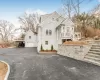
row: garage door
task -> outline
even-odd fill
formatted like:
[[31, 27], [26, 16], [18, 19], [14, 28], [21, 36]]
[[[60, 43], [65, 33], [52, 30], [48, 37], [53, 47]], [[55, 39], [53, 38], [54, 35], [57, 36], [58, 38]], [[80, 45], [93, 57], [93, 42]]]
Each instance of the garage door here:
[[37, 47], [37, 44], [35, 43], [25, 43], [25, 47]]

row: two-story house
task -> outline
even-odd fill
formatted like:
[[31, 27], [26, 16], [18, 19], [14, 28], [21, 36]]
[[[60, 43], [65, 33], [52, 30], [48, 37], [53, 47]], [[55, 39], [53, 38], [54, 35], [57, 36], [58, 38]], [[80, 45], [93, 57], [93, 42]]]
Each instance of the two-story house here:
[[[35, 35], [34, 40], [38, 40], [36, 41], [38, 53], [41, 49], [41, 45], [42, 45], [44, 50], [51, 50], [51, 46], [53, 45], [53, 47], [56, 51], [58, 48], [58, 44], [62, 44], [66, 41], [70, 41], [79, 40], [81, 38], [81, 34], [77, 32], [77, 35], [74, 29], [75, 25], [74, 24], [70, 19], [66, 18], [65, 18], [61, 16], [56, 12], [54, 12], [50, 14], [42, 15], [40, 18], [39, 23], [37, 27], [38, 27], [38, 32], [36, 36]], [[36, 47], [36, 45], [34, 46], [29, 46], [32, 47]], [[29, 36], [28, 33], [27, 35]], [[27, 42], [28, 44], [28, 39]]]
[[[75, 26], [73, 22], [69, 19], [64, 18], [57, 13], [58, 12], [53, 12], [53, 13], [41, 16], [40, 19], [40, 24], [38, 26], [38, 48], [37, 48], [39, 52], [40, 50], [41, 44], [43, 47], [43, 49], [48, 50], [50, 50], [52, 45], [53, 45], [54, 49], [57, 50], [58, 48], [58, 44], [62, 44], [66, 41], [71, 41], [76, 40], [75, 36], [74, 27]], [[79, 33], [78, 36], [80, 35]]]

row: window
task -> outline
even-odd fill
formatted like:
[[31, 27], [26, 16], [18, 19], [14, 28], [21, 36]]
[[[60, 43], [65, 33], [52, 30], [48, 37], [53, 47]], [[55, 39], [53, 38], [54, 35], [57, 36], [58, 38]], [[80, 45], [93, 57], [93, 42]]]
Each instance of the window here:
[[67, 31], [68, 33], [70, 28], [68, 27], [67, 27]]
[[46, 30], [46, 35], [48, 35], [48, 30]]
[[66, 33], [66, 36], [70, 36], [70, 33]]
[[48, 45], [48, 41], [45, 41], [45, 45]]
[[50, 30], [46, 30], [46, 35], [52, 35], [52, 31]]
[[49, 35], [52, 35], [52, 31], [50, 29], [49, 31]]
[[77, 38], [77, 34], [75, 34], [76, 39]]
[[31, 36], [29, 36], [29, 39], [31, 39]]
[[65, 27], [63, 25], [62, 30], [62, 32], [65, 32]]
[[61, 36], [64, 37], [64, 33], [61, 33]]

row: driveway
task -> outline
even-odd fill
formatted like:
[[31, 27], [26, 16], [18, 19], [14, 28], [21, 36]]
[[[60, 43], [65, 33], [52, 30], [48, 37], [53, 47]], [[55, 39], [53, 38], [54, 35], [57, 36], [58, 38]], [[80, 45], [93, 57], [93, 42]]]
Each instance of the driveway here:
[[100, 80], [100, 67], [94, 65], [79, 61], [65, 57], [57, 55], [41, 55], [37, 54], [36, 48], [16, 48], [12, 49], [0, 49], [0, 60], [3, 60], [9, 63], [11, 68], [11, 72], [9, 78], [9, 80]]

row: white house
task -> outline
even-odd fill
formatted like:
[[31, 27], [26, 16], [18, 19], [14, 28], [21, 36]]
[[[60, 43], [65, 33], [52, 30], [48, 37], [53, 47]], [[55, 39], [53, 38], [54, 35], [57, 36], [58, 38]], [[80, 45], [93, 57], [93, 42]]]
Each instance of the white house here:
[[[51, 46], [53, 46], [56, 51], [58, 48], [58, 44], [62, 44], [66, 41], [72, 40], [71, 41], [75, 40], [79, 40], [81, 38], [80, 35], [81, 37], [80, 33], [77, 32], [77, 35], [76, 32], [74, 30], [75, 25], [74, 24], [70, 19], [68, 19], [64, 18], [57, 13], [58, 12], [52, 12], [54, 13], [43, 15], [41, 16], [39, 21], [39, 25], [37, 26], [38, 28], [38, 34], [36, 35], [31, 31], [30, 30], [26, 33], [25, 40], [25, 46], [28, 47], [37, 47], [38, 53], [41, 49], [41, 44], [44, 50], [51, 50]], [[29, 38], [31, 35], [31, 39]]]
[[25, 40], [24, 38], [25, 43], [25, 47], [37, 47], [37, 34], [33, 33], [31, 30], [27, 30], [29, 31], [25, 34]]

